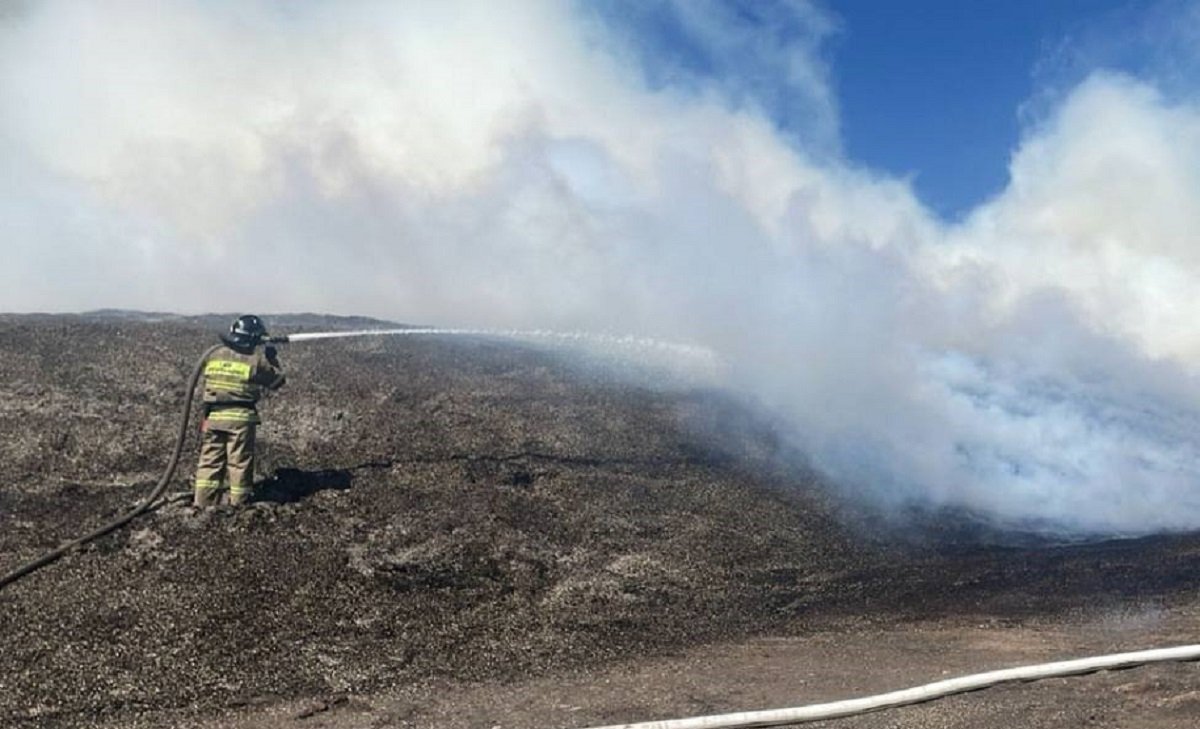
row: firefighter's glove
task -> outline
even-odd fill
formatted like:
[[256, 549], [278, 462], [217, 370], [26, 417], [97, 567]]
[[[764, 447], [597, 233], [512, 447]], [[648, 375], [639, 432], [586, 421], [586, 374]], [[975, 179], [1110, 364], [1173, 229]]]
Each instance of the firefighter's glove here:
[[279, 366], [278, 353], [275, 346], [269, 344], [264, 347], [264, 353], [267, 360], [272, 366]]

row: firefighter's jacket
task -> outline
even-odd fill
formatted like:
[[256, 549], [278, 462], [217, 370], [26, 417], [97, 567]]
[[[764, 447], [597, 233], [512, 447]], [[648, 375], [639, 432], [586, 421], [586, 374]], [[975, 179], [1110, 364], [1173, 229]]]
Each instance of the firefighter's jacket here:
[[204, 382], [203, 403], [207, 428], [220, 429], [260, 423], [256, 405], [264, 390], [276, 390], [284, 384], [285, 377], [277, 360], [273, 361], [260, 349], [251, 349], [232, 346], [226, 341], [225, 346], [217, 350], [207, 358], [204, 368]]

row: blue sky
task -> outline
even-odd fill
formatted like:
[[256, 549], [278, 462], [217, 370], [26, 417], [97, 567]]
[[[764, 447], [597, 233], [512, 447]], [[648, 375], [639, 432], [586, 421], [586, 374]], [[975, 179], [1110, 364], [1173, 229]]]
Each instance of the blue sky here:
[[[906, 0], [819, 0], [815, 4], [783, 0], [660, 2], [601, 1], [592, 6], [637, 49], [650, 84], [660, 86], [719, 81], [733, 97], [751, 98], [802, 146], [831, 147], [850, 162], [909, 179], [922, 202], [945, 219], [956, 219], [1005, 188], [1009, 161], [1025, 127], [1038, 121], [1040, 112], [1096, 68], [1150, 77], [1163, 88], [1192, 86], [1198, 66], [1187, 36], [1174, 36], [1172, 23], [1191, 6], [1183, 1], [1075, 0]], [[825, 62], [833, 120], [822, 119], [810, 86], [789, 77], [788, 55], [814, 54]], [[716, 17], [721, 31], [709, 25]]]
[[[1021, 125], [1019, 110], [1035, 94], [1035, 75], [1077, 74], [1069, 59], [1058, 57], [1064, 47], [1080, 42], [1132, 13], [1130, 3], [1117, 0], [957, 1], [873, 2], [869, 0], [831, 0], [830, 6], [843, 20], [843, 30], [831, 42], [835, 85], [840, 102], [844, 148], [850, 158], [899, 175], [912, 175], [915, 188], [922, 201], [944, 216], [956, 216], [1005, 187], [1009, 155], [1017, 144]], [[1139, 53], [1125, 58], [1114, 56], [1096, 62], [1130, 66], [1140, 65]]]

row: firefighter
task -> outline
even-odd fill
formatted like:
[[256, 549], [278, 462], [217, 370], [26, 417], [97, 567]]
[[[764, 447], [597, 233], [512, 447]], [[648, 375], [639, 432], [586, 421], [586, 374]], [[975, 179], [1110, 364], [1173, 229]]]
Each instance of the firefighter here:
[[203, 417], [199, 460], [195, 480], [194, 503], [198, 506], [212, 506], [221, 502], [223, 489], [228, 486], [228, 504], [244, 504], [250, 499], [253, 482], [256, 427], [260, 420], [255, 406], [264, 390], [276, 390], [284, 384], [285, 378], [274, 347], [268, 343], [260, 349], [269, 335], [264, 324], [258, 316], [244, 315], [235, 320], [228, 333], [220, 336], [224, 346], [209, 356], [204, 365]]

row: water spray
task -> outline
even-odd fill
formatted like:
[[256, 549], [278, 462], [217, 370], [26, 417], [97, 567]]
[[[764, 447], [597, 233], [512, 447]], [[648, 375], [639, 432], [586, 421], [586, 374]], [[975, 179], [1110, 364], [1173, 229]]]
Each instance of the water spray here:
[[486, 329], [413, 327], [403, 328], [344, 331], [310, 332], [271, 336], [266, 341], [270, 343], [287, 343], [346, 338], [393, 336], [436, 336], [489, 338], [522, 341], [545, 341], [567, 345], [597, 345], [618, 349], [660, 352], [671, 356], [716, 366], [718, 359], [716, 353], [705, 347], [644, 337], [575, 331], [569, 332], [550, 330]]
[[580, 331], [422, 327], [296, 333], [269, 337], [266, 341], [275, 344], [313, 342], [327, 340], [372, 337], [441, 337], [503, 340], [579, 351], [595, 362], [610, 362], [619, 367], [645, 367], [650, 372], [669, 373], [670, 377], [699, 384], [720, 381], [726, 372], [727, 364], [715, 351], [702, 346], [639, 336]]

